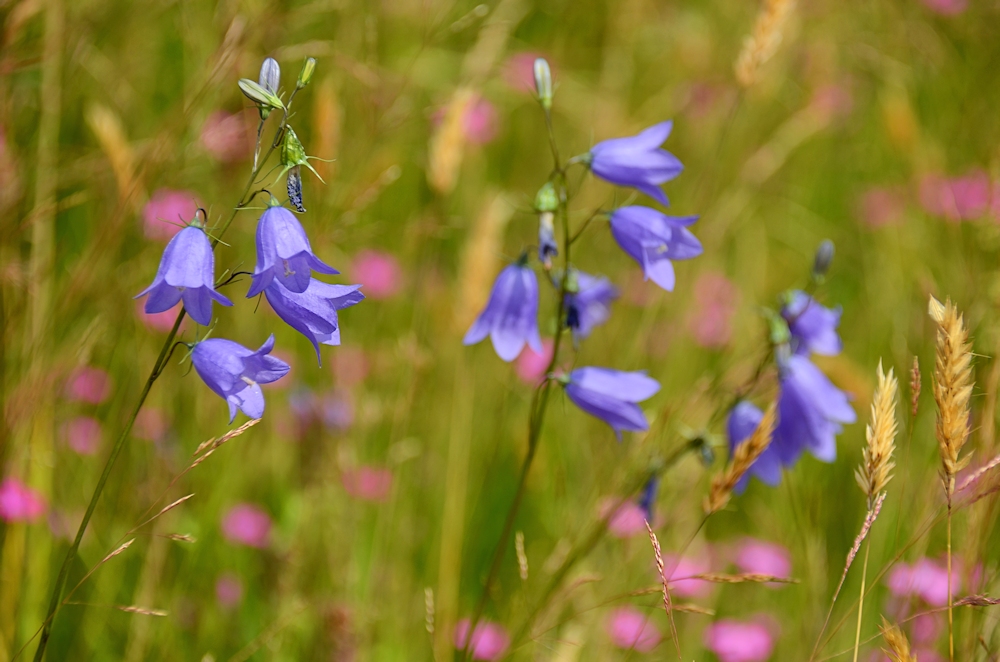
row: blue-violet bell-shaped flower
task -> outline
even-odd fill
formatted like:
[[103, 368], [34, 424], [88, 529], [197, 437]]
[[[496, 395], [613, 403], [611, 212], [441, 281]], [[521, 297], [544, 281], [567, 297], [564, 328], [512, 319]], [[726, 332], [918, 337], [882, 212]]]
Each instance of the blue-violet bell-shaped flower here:
[[[762, 420], [764, 415], [762, 411], [749, 401], [740, 401], [730, 412], [727, 422], [727, 433], [731, 456], [740, 444], [744, 443], [757, 428]], [[776, 486], [780, 483], [782, 468], [781, 461], [776, 447], [773, 441], [753, 463], [747, 472], [738, 482], [734, 491], [739, 494], [745, 490], [751, 476], [755, 476], [767, 485]]]
[[233, 305], [229, 299], [214, 289], [214, 255], [209, 238], [199, 225], [190, 225], [177, 233], [170, 241], [164, 251], [153, 283], [134, 298], [149, 295], [144, 306], [145, 313], [157, 313], [166, 311], [182, 300], [187, 313], [199, 324], [206, 326], [212, 322], [212, 300], [227, 306]]
[[647, 522], [653, 525], [654, 521], [654, 506], [656, 501], [660, 479], [659, 474], [653, 472], [647, 480], [639, 497], [637, 502], [639, 506], [644, 512], [644, 516]]
[[516, 358], [526, 344], [537, 354], [543, 353], [537, 322], [539, 299], [538, 283], [534, 272], [523, 259], [504, 268], [497, 277], [486, 306], [467, 332], [463, 340], [465, 345], [475, 344], [490, 336], [495, 351], [502, 360], [509, 362]]
[[212, 338], [196, 343], [191, 354], [192, 362], [199, 376], [214, 392], [227, 401], [230, 412], [230, 424], [235, 418], [237, 408], [252, 419], [261, 418], [266, 404], [259, 384], [275, 382], [289, 372], [290, 366], [282, 360], [269, 355], [274, 345], [273, 333], [259, 350], [253, 351], [233, 341], [219, 338]]
[[611, 426], [620, 441], [622, 430], [637, 431], [648, 431], [648, 422], [640, 407], [636, 404], [649, 398], [659, 391], [661, 384], [646, 375], [645, 371], [627, 372], [595, 367], [586, 367], [574, 370], [564, 378], [566, 394], [575, 405], [584, 411], [604, 421]]
[[625, 206], [611, 212], [610, 223], [612, 234], [622, 249], [636, 261], [643, 269], [646, 279], [650, 279], [667, 291], [672, 291], [675, 283], [675, 275], [672, 260], [682, 260], [694, 258], [702, 253], [701, 243], [687, 228], [697, 220], [697, 216], [678, 217], [668, 216], [652, 208], [641, 206]]
[[836, 355], [842, 351], [842, 343], [837, 331], [842, 311], [839, 307], [832, 309], [824, 307], [804, 292], [796, 290], [788, 293], [786, 300], [781, 310], [782, 317], [786, 320], [791, 336], [791, 349], [796, 354], [807, 356], [811, 353], [823, 355]]
[[581, 340], [589, 336], [594, 327], [603, 323], [610, 317], [610, 303], [619, 297], [619, 292], [607, 278], [594, 276], [575, 270], [573, 274], [575, 291], [568, 292], [566, 296], [566, 326], [571, 329], [576, 340]]
[[312, 270], [325, 274], [339, 274], [337, 270], [323, 262], [313, 254], [309, 240], [302, 226], [291, 211], [279, 205], [272, 198], [272, 205], [261, 215], [256, 232], [257, 262], [247, 297], [256, 296], [275, 280], [291, 292], [302, 293], [309, 287]]
[[648, 128], [635, 136], [606, 140], [594, 145], [587, 156], [587, 161], [591, 170], [597, 177], [614, 184], [638, 189], [665, 205], [669, 204], [667, 197], [659, 185], [676, 178], [684, 167], [674, 155], [660, 148], [671, 132], [673, 121], [665, 121]]
[[273, 281], [264, 291], [266, 297], [271, 306], [283, 321], [304, 335], [315, 347], [318, 360], [321, 366], [320, 344], [335, 346], [340, 344], [340, 334], [337, 311], [360, 303], [366, 297], [359, 291], [362, 285], [332, 285], [312, 278], [308, 287], [303, 293], [292, 292]]
[[842, 431], [842, 425], [856, 422], [856, 415], [846, 394], [838, 388], [805, 356], [793, 354], [779, 363], [780, 394], [778, 404], [778, 421], [770, 446], [776, 450], [783, 466], [794, 464], [805, 449], [823, 462], [832, 462], [836, 457], [836, 435]]

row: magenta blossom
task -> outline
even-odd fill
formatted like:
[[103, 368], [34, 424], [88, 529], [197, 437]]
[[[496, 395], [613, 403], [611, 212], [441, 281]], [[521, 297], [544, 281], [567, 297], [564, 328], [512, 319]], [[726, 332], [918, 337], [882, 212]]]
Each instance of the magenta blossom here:
[[542, 342], [542, 352], [537, 352], [527, 345], [523, 348], [515, 363], [515, 372], [521, 381], [528, 384], [535, 385], [545, 376], [545, 372], [551, 361], [554, 349], [553, 339], [545, 338]]
[[227, 511], [222, 520], [222, 529], [223, 535], [229, 542], [259, 548], [263, 548], [267, 546], [270, 540], [271, 520], [265, 511], [254, 505], [246, 503], [241, 503], [234, 506]]
[[928, 214], [945, 218], [954, 222], [979, 219], [984, 216], [991, 207], [992, 189], [989, 177], [983, 170], [974, 170], [963, 176], [951, 178], [945, 178], [938, 175], [927, 175], [919, 183], [919, 197], [921, 205]]
[[[898, 596], [904, 597], [914, 595], [918, 596], [929, 605], [935, 607], [940, 607], [947, 604], [948, 586], [948, 575], [946, 566], [933, 560], [925, 558], [918, 561], [911, 566], [905, 563], [896, 564], [886, 580], [887, 584], [892, 592]], [[953, 591], [961, 590], [962, 580], [961, 573], [957, 567], [952, 567], [952, 587]]]
[[[792, 565], [790, 553], [786, 547], [749, 537], [742, 540], [737, 551], [735, 562], [740, 571], [746, 573], [770, 575], [776, 577], [790, 577]], [[769, 583], [768, 586], [779, 587], [783, 584]]]
[[242, 601], [244, 593], [244, 588], [242, 580], [236, 575], [231, 573], [224, 573], [218, 577], [215, 586], [216, 597], [219, 604], [225, 609], [230, 609], [239, 605]]
[[187, 221], [194, 217], [201, 203], [194, 193], [184, 190], [158, 189], [150, 198], [143, 209], [144, 233], [147, 238], [159, 240], [169, 240], [187, 225]]
[[489, 143], [496, 137], [498, 114], [494, 105], [486, 99], [479, 97], [469, 104], [465, 112], [463, 123], [464, 132], [470, 143], [479, 145]]
[[42, 518], [47, 509], [47, 503], [41, 493], [27, 486], [16, 478], [7, 477], [0, 484], [0, 519], [9, 522], [35, 522]]
[[350, 272], [352, 278], [363, 285], [367, 297], [378, 300], [390, 298], [398, 293], [402, 285], [403, 278], [400, 266], [395, 257], [386, 252], [370, 250], [363, 250], [355, 256]]
[[700, 274], [694, 285], [694, 307], [687, 321], [687, 328], [698, 345], [708, 348], [721, 348], [728, 344], [732, 335], [732, 321], [737, 309], [738, 292], [735, 284], [718, 271]]
[[107, 372], [101, 369], [85, 366], [75, 369], [70, 376], [65, 389], [65, 396], [67, 400], [97, 405], [105, 402], [111, 394], [112, 382]]
[[868, 227], [875, 228], [886, 226], [899, 225], [903, 220], [906, 209], [906, 201], [902, 193], [898, 188], [886, 187], [873, 187], [864, 193], [861, 197], [858, 204], [858, 211], [861, 218]]
[[254, 147], [247, 130], [247, 125], [242, 113], [230, 114], [224, 111], [217, 110], [207, 117], [201, 129], [200, 140], [204, 149], [217, 160], [224, 163], [236, 162], [245, 159], [251, 152]]
[[[472, 636], [470, 650], [473, 660], [500, 660], [510, 645], [510, 638], [502, 626], [484, 619], [478, 622]], [[455, 647], [460, 650], [464, 649], [468, 641], [468, 636], [470, 625], [469, 619], [462, 619], [456, 624], [454, 639]]]
[[712, 587], [710, 583], [702, 579], [694, 578], [694, 576], [710, 572], [711, 568], [710, 557], [706, 554], [694, 556], [676, 556], [667, 554], [663, 557], [665, 568], [665, 572], [668, 576], [670, 591], [680, 597], [702, 597], [708, 594]]
[[363, 500], [377, 502], [383, 502], [387, 500], [391, 491], [393, 479], [391, 471], [387, 469], [367, 466], [361, 466], [356, 469], [344, 472], [342, 476], [342, 482], [345, 489], [350, 496]]
[[652, 620], [651, 615], [647, 615], [632, 607], [623, 607], [612, 610], [605, 623], [605, 630], [616, 647], [627, 650], [633, 650], [644, 653], [652, 651], [660, 642], [662, 638], [660, 632]]
[[774, 638], [765, 626], [757, 623], [723, 619], [712, 624], [705, 630], [704, 641], [706, 648], [715, 654], [721, 662], [762, 662], [769, 659], [774, 649]]
[[923, 4], [931, 10], [941, 15], [948, 16], [954, 16], [963, 13], [967, 8], [968, 4], [968, 0], [923, 0]]
[[63, 427], [63, 433], [68, 445], [72, 450], [81, 455], [93, 455], [98, 452], [102, 436], [101, 424], [93, 417], [81, 416], [68, 420]]
[[633, 501], [626, 501], [611, 513], [611, 509], [618, 503], [618, 499], [612, 498], [603, 501], [600, 506], [599, 511], [602, 517], [609, 515], [608, 522], [608, 530], [614, 537], [622, 539], [638, 535], [647, 535], [646, 526], [646, 513], [640, 505]]

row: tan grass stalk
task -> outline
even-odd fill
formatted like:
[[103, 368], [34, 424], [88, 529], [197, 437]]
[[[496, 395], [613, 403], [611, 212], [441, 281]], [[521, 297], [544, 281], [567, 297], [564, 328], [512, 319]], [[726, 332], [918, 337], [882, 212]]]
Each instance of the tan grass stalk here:
[[724, 471], [715, 477], [712, 482], [709, 495], [704, 505], [707, 514], [715, 513], [727, 505], [734, 489], [739, 481], [746, 473], [755, 460], [765, 451], [771, 442], [776, 421], [776, 408], [773, 403], [767, 410], [758, 426], [747, 440], [737, 446], [733, 454], [732, 460]]
[[911, 411], [911, 416], [914, 420], [918, 412], [919, 398], [922, 386], [920, 369], [918, 356], [914, 355], [910, 375]]
[[971, 346], [962, 316], [949, 298], [943, 304], [932, 296], [929, 301], [929, 314], [938, 325], [936, 344], [936, 358], [933, 391], [938, 410], [936, 435], [942, 460], [942, 479], [947, 505], [947, 562], [948, 586], [949, 660], [954, 661], [954, 633], [952, 604], [953, 600], [951, 576], [952, 572], [952, 501], [955, 490], [955, 475], [968, 464], [970, 456], [961, 457], [961, 451], [969, 436], [969, 403], [973, 387], [971, 364]]
[[655, 534], [647, 521], [644, 521], [652, 545], [656, 564], [661, 581], [663, 601], [664, 608], [669, 620], [671, 635], [677, 651], [678, 659], [681, 659], [681, 652], [679, 644], [679, 640], [673, 614], [668, 585], [668, 580], [665, 573], [665, 567], [661, 551], [661, 547]]
[[520, 577], [523, 581], [527, 581], [529, 574], [529, 567], [524, 545], [524, 535], [522, 531], [517, 531], [515, 535], [515, 548], [518, 564]]
[[737, 80], [744, 88], [749, 87], [756, 82], [759, 70], [777, 51], [794, 4], [791, 0], [764, 0], [764, 4], [759, 12], [751, 34], [746, 37], [741, 51], [735, 63], [734, 68]]
[[895, 662], [917, 662], [916, 657], [911, 654], [909, 642], [898, 626], [890, 623], [883, 616], [880, 628], [883, 638], [888, 648], [882, 650]]
[[717, 573], [701, 573], [685, 577], [680, 577], [674, 578], [674, 581], [679, 581], [683, 579], [697, 579], [713, 583], [737, 584], [738, 583], [782, 583], [797, 584], [800, 580], [793, 578], [777, 576], [759, 573], [743, 573], [739, 574]]

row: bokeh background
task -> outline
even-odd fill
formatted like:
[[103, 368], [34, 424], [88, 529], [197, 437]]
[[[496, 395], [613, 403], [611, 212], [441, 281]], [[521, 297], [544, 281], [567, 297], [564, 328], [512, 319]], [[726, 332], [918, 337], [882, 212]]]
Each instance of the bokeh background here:
[[[691, 573], [768, 568], [801, 581], [791, 585], [676, 583], [677, 599], [716, 613], [675, 616], [684, 660], [802, 659], [812, 649], [866, 506], [854, 480], [877, 363], [896, 368], [902, 382], [896, 476], [873, 534], [861, 657], [878, 660], [877, 624], [940, 607], [944, 525], [913, 538], [942, 508], [930, 383], [934, 328], [926, 313], [928, 295], [951, 296], [965, 313], [977, 356], [971, 449], [976, 467], [995, 453], [1000, 239], [999, 4], [993, 0], [800, 1], [777, 28], [778, 47], [750, 85], [738, 84], [733, 66], [761, 7], [755, 2], [616, 0], [385, 1], [6, 0], [0, 3], [0, 290], [2, 301], [0, 465], [8, 501], [0, 527], [0, 659], [11, 659], [41, 624], [52, 580], [107, 458], [174, 318], [145, 315], [132, 297], [151, 281], [173, 220], [203, 205], [216, 223], [236, 204], [250, 169], [257, 114], [235, 85], [269, 55], [280, 61], [287, 90], [306, 55], [319, 61], [313, 83], [299, 94], [291, 122], [327, 183], [305, 174], [305, 224], [317, 253], [344, 273], [336, 282], [364, 283], [367, 301], [341, 313], [342, 347], [324, 348], [320, 367], [308, 342], [232, 285], [213, 334], [257, 348], [271, 332], [293, 372], [268, 388], [265, 418], [172, 485], [200, 443], [227, 430], [226, 404], [204, 386], [178, 351], [155, 387], [113, 472], [70, 575], [70, 587], [118, 545], [145, 514], [192, 492], [195, 496], [129, 536], [136, 543], [98, 568], [58, 615], [48, 660], [449, 660], [456, 623], [472, 611], [516, 483], [538, 359], [501, 363], [487, 344], [463, 348], [461, 340], [501, 266], [537, 242], [532, 201], [552, 168], [543, 117], [532, 95], [531, 62], [546, 56], [556, 82], [554, 127], [563, 155], [672, 117], [676, 126], [666, 145], [687, 167], [667, 188], [674, 214], [697, 214], [703, 256], [677, 265], [677, 290], [663, 293], [614, 245], [605, 222], [594, 222], [573, 252], [580, 268], [609, 276], [621, 290], [612, 318], [563, 362], [648, 370], [664, 389], [646, 404], [653, 431], [617, 442], [606, 426], [555, 396], [516, 527], [523, 535], [526, 580], [510, 548], [486, 615], [500, 640], [513, 634], [564, 557], [634, 476], [699, 434], [716, 446], [716, 459], [687, 454], [663, 477], [653, 522], [665, 554]], [[723, 410], [766, 352], [767, 330], [758, 310], [807, 281], [814, 251], [824, 237], [835, 241], [838, 255], [817, 299], [842, 309], [843, 353], [819, 364], [840, 387], [852, 392], [860, 423], [846, 427], [833, 465], [805, 458], [773, 490], [757, 483], [699, 530], [708, 480], [727, 458]], [[649, 539], [628, 508], [549, 599], [530, 641], [506, 652], [520, 660], [668, 659], [674, 652], [657, 587]], [[996, 575], [995, 499], [989, 497], [956, 517], [957, 595], [990, 591]], [[957, 610], [959, 659], [993, 659], [1000, 647], [995, 613]], [[252, 267], [256, 211], [243, 211], [217, 254], [217, 271]], [[833, 615], [825, 656], [851, 650], [860, 580], [855, 568]], [[926, 661], [948, 652], [942, 613], [903, 623]], [[570, 205], [573, 222], [630, 194], [586, 177]], [[727, 657], [723, 642], [737, 623], [768, 643], [753, 657]], [[925, 387], [913, 420], [909, 370], [918, 355]], [[551, 339], [555, 297], [544, 291], [540, 329]], [[772, 377], [752, 397], [761, 405], [775, 394]], [[182, 338], [205, 332], [187, 320]]]

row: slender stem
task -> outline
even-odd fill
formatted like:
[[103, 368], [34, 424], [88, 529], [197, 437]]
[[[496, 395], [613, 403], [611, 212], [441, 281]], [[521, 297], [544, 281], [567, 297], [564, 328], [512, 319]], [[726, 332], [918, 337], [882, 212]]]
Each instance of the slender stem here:
[[951, 496], [949, 493], [947, 507], [947, 581], [948, 603], [948, 622], [949, 644], [949, 661], [954, 662], [954, 639], [953, 616], [952, 556], [952, 509]]
[[858, 617], [856, 631], [856, 637], [854, 646], [853, 661], [857, 662], [859, 650], [863, 610], [863, 605], [865, 593], [865, 589], [870, 547], [870, 540], [866, 539], [865, 544], [865, 555], [862, 572], [861, 585], [859, 596], [858, 611]]

